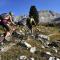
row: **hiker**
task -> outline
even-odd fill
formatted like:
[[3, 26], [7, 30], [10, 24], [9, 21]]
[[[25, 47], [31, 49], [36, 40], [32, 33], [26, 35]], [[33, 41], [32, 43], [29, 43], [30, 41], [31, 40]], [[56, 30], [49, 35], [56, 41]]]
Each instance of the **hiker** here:
[[9, 26], [12, 22], [13, 25], [11, 13], [7, 14], [9, 13], [4, 13], [0, 15], [0, 25], [4, 28], [5, 28], [4, 38], [5, 37], [6, 37], [10, 35], [10, 31], [9, 33], [10, 29]]
[[31, 33], [33, 33], [32, 29], [34, 24], [35, 25], [36, 25], [33, 17], [29, 18], [27, 18], [27, 20], [26, 24], [31, 31]]

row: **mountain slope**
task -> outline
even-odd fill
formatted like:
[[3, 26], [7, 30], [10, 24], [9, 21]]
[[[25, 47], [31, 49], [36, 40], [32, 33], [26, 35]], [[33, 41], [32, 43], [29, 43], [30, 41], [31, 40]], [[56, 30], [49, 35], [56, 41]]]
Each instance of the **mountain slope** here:
[[[38, 12], [39, 16], [39, 23], [43, 24], [44, 23], [60, 23], [60, 19], [58, 18], [60, 18], [60, 14], [50, 10], [43, 10]], [[24, 24], [22, 25], [26, 24], [26, 18], [27, 20], [28, 16], [16, 16], [18, 17], [14, 20], [17, 22], [20, 21], [18, 22]]]

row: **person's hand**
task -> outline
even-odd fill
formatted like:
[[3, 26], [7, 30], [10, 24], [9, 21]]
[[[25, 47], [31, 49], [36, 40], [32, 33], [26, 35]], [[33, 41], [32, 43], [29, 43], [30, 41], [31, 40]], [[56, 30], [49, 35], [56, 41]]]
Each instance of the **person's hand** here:
[[13, 32], [14, 31], [17, 29], [13, 28]]
[[9, 24], [6, 25], [9, 26]]
[[7, 37], [11, 35], [10, 32], [7, 32], [6, 36], [4, 37]]

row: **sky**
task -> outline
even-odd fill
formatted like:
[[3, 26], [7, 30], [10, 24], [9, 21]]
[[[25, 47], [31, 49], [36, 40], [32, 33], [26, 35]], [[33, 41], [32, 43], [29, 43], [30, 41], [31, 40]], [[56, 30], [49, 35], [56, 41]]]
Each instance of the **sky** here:
[[60, 13], [60, 0], [0, 0], [0, 14], [3, 13], [5, 13], [11, 11], [16, 15], [25, 15], [29, 13], [29, 10], [32, 5], [35, 5], [38, 11], [43, 10], [50, 10]]

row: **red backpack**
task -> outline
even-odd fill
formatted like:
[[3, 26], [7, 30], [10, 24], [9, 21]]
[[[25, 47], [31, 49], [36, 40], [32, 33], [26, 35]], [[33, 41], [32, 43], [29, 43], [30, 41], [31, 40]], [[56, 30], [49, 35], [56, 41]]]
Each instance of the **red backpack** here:
[[6, 23], [9, 22], [5, 19], [4, 18], [10, 15], [6, 13], [4, 13], [0, 15], [0, 23], [8, 24]]

